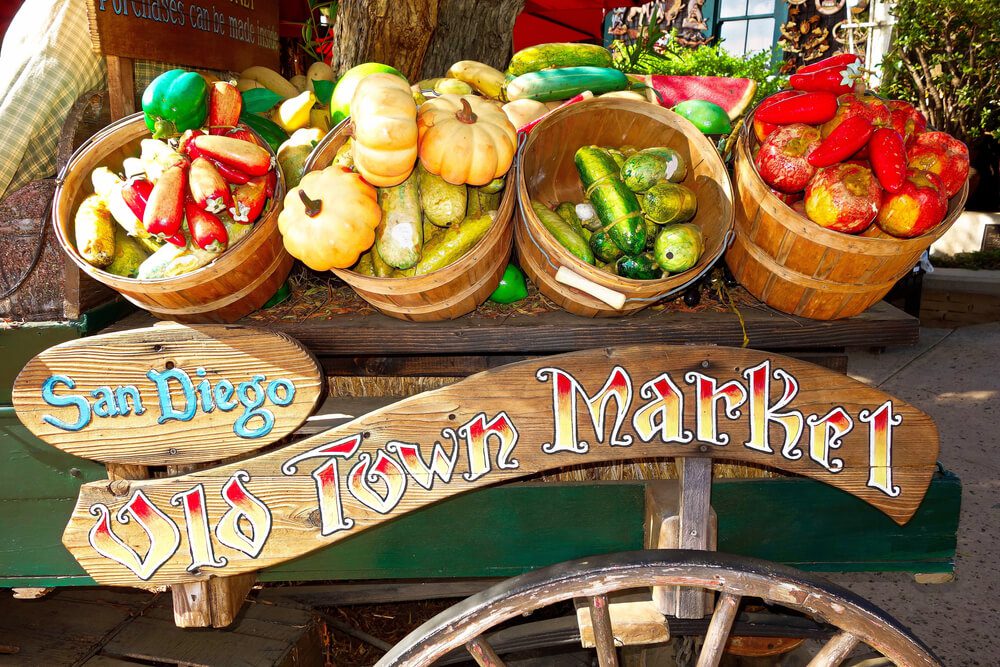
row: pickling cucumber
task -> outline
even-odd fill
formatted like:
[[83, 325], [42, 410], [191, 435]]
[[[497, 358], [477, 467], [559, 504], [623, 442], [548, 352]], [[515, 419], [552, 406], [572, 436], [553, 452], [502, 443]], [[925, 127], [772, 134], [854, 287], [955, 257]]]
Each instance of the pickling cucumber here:
[[584, 146], [577, 150], [575, 157], [575, 163], [581, 178], [584, 190], [612, 241], [626, 254], [638, 254], [645, 248], [646, 238], [646, 229], [639, 203], [634, 193], [625, 186], [620, 179], [617, 165], [608, 151], [597, 146]]
[[668, 224], [685, 222], [693, 218], [697, 210], [697, 199], [695, 193], [685, 186], [665, 181], [660, 181], [648, 189], [642, 196], [642, 206], [646, 216], [659, 224]]
[[417, 173], [415, 169], [404, 182], [396, 186], [378, 189], [378, 203], [382, 210], [382, 218], [376, 231], [375, 247], [383, 260], [392, 267], [402, 269], [410, 268], [420, 262], [423, 243], [423, 236], [419, 190]]
[[555, 209], [556, 213], [572, 226], [574, 230], [581, 236], [586, 238], [583, 225], [576, 213], [576, 206], [573, 202], [566, 201], [559, 204]]
[[673, 274], [689, 270], [696, 265], [704, 250], [703, 236], [700, 228], [693, 224], [675, 224], [665, 226], [658, 235], [654, 250], [654, 257], [660, 268]]
[[659, 267], [652, 254], [648, 252], [633, 256], [626, 255], [618, 259], [615, 265], [615, 272], [620, 276], [627, 278], [641, 280], [648, 280], [660, 278], [663, 270]]
[[467, 218], [457, 225], [441, 232], [425, 245], [422, 256], [414, 271], [414, 275], [423, 275], [444, 268], [460, 258], [475, 246], [488, 233], [493, 221], [493, 215], [485, 214], [475, 218]]
[[655, 243], [655, 240], [660, 230], [660, 226], [654, 221], [647, 217], [644, 217], [644, 221], [647, 235], [646, 246], [647, 250], [652, 249]]
[[685, 160], [676, 150], [666, 147], [655, 147], [639, 151], [628, 157], [621, 167], [621, 178], [625, 185], [634, 192], [643, 192], [659, 181], [664, 179], [678, 184], [685, 178], [687, 170]]
[[613, 57], [609, 50], [601, 46], [578, 43], [548, 43], [525, 48], [515, 53], [509, 63], [506, 74], [516, 77], [526, 73], [551, 68], [562, 68], [576, 66], [584, 66], [609, 67], [613, 66]]
[[449, 183], [439, 176], [430, 173], [418, 162], [416, 169], [418, 179], [420, 206], [426, 219], [435, 225], [441, 227], [447, 227], [461, 222], [465, 217], [467, 202], [467, 189], [464, 184], [454, 185]]
[[534, 212], [542, 224], [564, 248], [583, 261], [589, 264], [594, 264], [594, 254], [591, 249], [581, 235], [577, 233], [573, 226], [556, 213], [540, 202], [532, 200], [531, 205]]
[[602, 262], [613, 262], [623, 255], [621, 250], [611, 239], [608, 233], [604, 231], [597, 231], [592, 233], [589, 245], [595, 257]]
[[374, 250], [370, 250], [370, 251], [363, 253], [353, 268], [353, 271], [359, 274], [375, 277], [373, 261]]
[[535, 71], [520, 75], [507, 84], [507, 96], [509, 100], [531, 99], [542, 102], [564, 100], [589, 90], [596, 95], [601, 93], [628, 88], [629, 81], [623, 72], [607, 67], [593, 67], [585, 66]]
[[604, 147], [611, 155], [620, 169], [625, 163], [627, 158], [621, 151], [612, 147]]
[[380, 254], [377, 247], [373, 246], [370, 252], [373, 268], [374, 276], [382, 278], [392, 277], [395, 269], [385, 261]]

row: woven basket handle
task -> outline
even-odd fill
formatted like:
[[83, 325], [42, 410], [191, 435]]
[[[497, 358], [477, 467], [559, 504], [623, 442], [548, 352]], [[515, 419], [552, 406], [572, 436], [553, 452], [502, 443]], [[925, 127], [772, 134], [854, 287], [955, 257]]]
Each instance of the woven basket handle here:
[[558, 270], [555, 277], [556, 281], [577, 289], [605, 303], [619, 311], [625, 304], [626, 296], [619, 292], [612, 290], [578, 274], [562, 265]]

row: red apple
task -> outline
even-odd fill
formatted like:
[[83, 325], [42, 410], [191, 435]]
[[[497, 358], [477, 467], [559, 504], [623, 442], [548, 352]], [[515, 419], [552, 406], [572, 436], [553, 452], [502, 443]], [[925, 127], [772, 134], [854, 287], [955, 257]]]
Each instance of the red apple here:
[[793, 193], [803, 190], [815, 173], [816, 168], [808, 163], [807, 158], [820, 143], [820, 134], [818, 129], [804, 124], [799, 123], [784, 126], [773, 132], [763, 141], [754, 162], [762, 179], [771, 187], [784, 193]]
[[794, 203], [803, 199], [803, 192], [786, 193], [770, 188], [769, 188], [772, 194], [774, 195], [785, 204], [790, 206]]
[[838, 96], [838, 108], [835, 117], [822, 125], [821, 134], [824, 139], [842, 122], [852, 116], [862, 116], [870, 120], [877, 127], [889, 126], [891, 122], [890, 110], [881, 99], [873, 95], [867, 94], [859, 96], [853, 93]]
[[808, 219], [808, 215], [805, 208], [805, 199], [801, 199], [789, 205], [793, 210], [804, 218]]
[[868, 228], [876, 216], [882, 196], [882, 189], [871, 170], [858, 165], [842, 163], [819, 169], [806, 188], [805, 207], [808, 217], [822, 227], [851, 234], [861, 232]]
[[955, 195], [962, 187], [969, 175], [969, 153], [965, 144], [944, 132], [932, 131], [917, 135], [907, 152], [909, 168], [931, 172], [940, 178], [945, 196], [949, 198]]
[[[781, 126], [757, 120], [755, 112], [754, 116], [753, 127], [756, 136], [759, 142], [763, 142], [769, 135]], [[794, 90], [782, 90], [772, 95], [761, 102], [758, 106], [757, 110], [764, 108], [780, 100], [802, 94], [802, 91]]]
[[910, 103], [900, 100], [891, 100], [886, 103], [890, 111], [891, 126], [903, 136], [905, 145], [910, 146], [917, 135], [926, 131], [927, 121], [923, 114]]
[[910, 169], [901, 189], [896, 194], [886, 193], [877, 216], [877, 224], [883, 231], [894, 236], [908, 238], [919, 236], [937, 226], [945, 217], [948, 207], [948, 202], [942, 191], [941, 181], [931, 172]]

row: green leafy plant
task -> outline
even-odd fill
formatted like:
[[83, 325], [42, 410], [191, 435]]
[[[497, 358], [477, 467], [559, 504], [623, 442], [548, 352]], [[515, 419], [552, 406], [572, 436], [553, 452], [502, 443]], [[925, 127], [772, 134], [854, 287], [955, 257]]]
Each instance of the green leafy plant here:
[[771, 50], [765, 50], [742, 56], [731, 55], [717, 43], [690, 48], [680, 44], [676, 39], [676, 32], [672, 32], [665, 44], [659, 43], [664, 33], [656, 29], [651, 29], [631, 46], [616, 42], [611, 46], [615, 56], [615, 67], [629, 73], [650, 74], [740, 77], [757, 81], [758, 87], [753, 105], [757, 103], [766, 96], [778, 91], [788, 79], [780, 74]]
[[977, 270], [1000, 270], [1000, 250], [992, 250], [967, 252], [946, 256], [935, 256], [930, 260], [935, 268], [953, 268]]
[[908, 0], [893, 4], [895, 20], [892, 45], [883, 64], [883, 82], [879, 91], [884, 96], [903, 99], [919, 106], [931, 125], [970, 144], [985, 137], [1000, 138], [1000, 3], [982, 0]]
[[[323, 61], [329, 63], [332, 52], [332, 44], [333, 34], [331, 29], [337, 10], [338, 2], [326, 0], [308, 0], [310, 16], [302, 27], [302, 41], [304, 50], [317, 61]], [[328, 26], [323, 29], [319, 26]]]

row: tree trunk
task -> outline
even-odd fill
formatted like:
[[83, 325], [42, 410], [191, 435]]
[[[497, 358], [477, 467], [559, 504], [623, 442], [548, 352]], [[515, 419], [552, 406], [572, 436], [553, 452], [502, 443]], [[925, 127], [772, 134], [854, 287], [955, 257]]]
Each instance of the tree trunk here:
[[397, 68], [412, 81], [419, 79], [422, 64], [433, 34], [438, 24], [438, 10], [439, 0], [410, 0], [391, 2], [387, 0], [343, 0], [339, 3], [334, 29], [334, 47], [333, 68], [339, 74], [356, 65], [366, 62], [380, 62]]
[[461, 60], [476, 60], [492, 66], [502, 71], [506, 67], [512, 52], [512, 33], [515, 19], [524, 7], [525, 0], [440, 0], [438, 12], [438, 23], [424, 60], [421, 78], [442, 77], [452, 64]]

